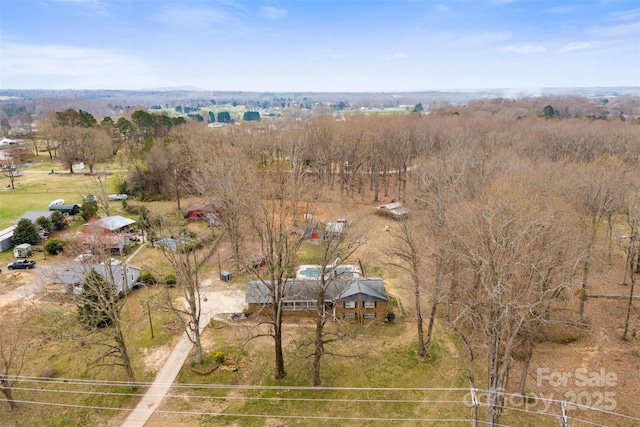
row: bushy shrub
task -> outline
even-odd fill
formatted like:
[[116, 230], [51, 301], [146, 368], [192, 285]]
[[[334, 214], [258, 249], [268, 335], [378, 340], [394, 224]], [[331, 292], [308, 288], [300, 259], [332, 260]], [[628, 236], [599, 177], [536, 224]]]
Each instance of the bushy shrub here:
[[153, 285], [157, 283], [157, 281], [155, 277], [152, 273], [148, 272], [143, 272], [140, 274], [139, 281], [144, 284], [149, 285]]
[[214, 354], [214, 360], [219, 364], [223, 364], [225, 361], [225, 355], [223, 352], [219, 351]]
[[44, 243], [44, 249], [48, 254], [53, 255], [57, 255], [62, 252], [66, 243], [67, 242], [63, 240], [58, 238], [51, 238]]
[[175, 274], [171, 273], [166, 275], [164, 280], [166, 285], [169, 286], [175, 286], [177, 283], [177, 278]]

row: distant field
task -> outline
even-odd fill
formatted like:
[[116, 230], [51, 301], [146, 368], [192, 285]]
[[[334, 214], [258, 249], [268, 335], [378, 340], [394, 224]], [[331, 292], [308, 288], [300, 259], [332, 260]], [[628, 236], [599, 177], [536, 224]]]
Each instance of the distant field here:
[[[8, 227], [25, 212], [31, 210], [48, 210], [48, 205], [52, 200], [62, 198], [67, 203], [82, 203], [84, 194], [93, 193], [92, 177], [87, 176], [82, 173], [72, 174], [62, 170], [60, 166], [48, 164], [44, 164], [23, 170], [23, 175], [15, 179], [15, 189], [6, 188], [10, 185], [10, 180], [5, 176], [0, 176], [0, 230]], [[109, 181], [115, 181], [116, 174], [109, 176]], [[53, 175], [47, 172], [53, 169], [57, 172]]]

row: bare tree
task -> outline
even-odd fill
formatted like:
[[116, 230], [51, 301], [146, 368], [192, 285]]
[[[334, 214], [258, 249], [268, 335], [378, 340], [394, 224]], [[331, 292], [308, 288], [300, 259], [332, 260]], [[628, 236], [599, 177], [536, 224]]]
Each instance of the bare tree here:
[[627, 213], [626, 221], [629, 228], [629, 233], [627, 237], [627, 241], [625, 267], [625, 281], [628, 272], [630, 279], [629, 300], [628, 301], [622, 338], [627, 341], [630, 317], [633, 305], [635, 282], [635, 276], [638, 269], [640, 246], [640, 202], [638, 194], [638, 189], [634, 188], [631, 196], [631, 200], [626, 209]]
[[327, 354], [332, 354], [327, 351], [327, 345], [342, 339], [343, 335], [334, 330], [329, 332], [325, 331], [325, 326], [331, 315], [327, 302], [327, 298], [331, 287], [335, 286], [336, 282], [344, 280], [348, 281], [350, 278], [345, 276], [351, 274], [342, 270], [340, 266], [352, 258], [363, 242], [355, 227], [351, 225], [348, 233], [345, 228], [339, 232], [329, 231], [321, 243], [322, 247], [316, 260], [319, 266], [318, 285], [315, 289], [316, 299], [316, 317], [315, 334], [313, 342], [313, 387], [322, 385], [321, 371], [322, 358]]
[[[503, 193], [495, 195], [488, 195], [477, 201], [460, 207], [454, 215], [452, 241], [461, 264], [455, 273], [455, 281], [464, 285], [449, 287], [447, 298], [450, 319], [457, 319], [455, 327], [469, 341], [480, 338], [487, 349], [488, 388], [489, 392], [486, 420], [487, 425], [498, 425], [511, 361], [522, 332], [533, 323], [541, 321], [550, 304], [558, 303], [574, 274], [575, 266], [568, 254], [567, 246], [570, 240], [558, 213], [536, 200], [534, 195], [514, 192]], [[517, 187], [516, 183], [508, 182], [511, 188]]]
[[3, 316], [0, 320], [0, 390], [4, 396], [11, 410], [15, 410], [18, 406], [14, 399], [12, 392], [19, 379], [19, 377], [25, 364], [25, 357], [31, 341], [31, 337], [24, 314], [16, 316]]
[[53, 159], [56, 154], [56, 149], [57, 145], [54, 141], [56, 123], [54, 111], [47, 111], [42, 113], [36, 123], [36, 134], [38, 139], [44, 142], [46, 150], [49, 155], [50, 159]]
[[[412, 283], [412, 290], [415, 308], [416, 324], [418, 349], [417, 354], [421, 357], [429, 357], [430, 346], [437, 307], [439, 301], [443, 276], [446, 271], [445, 265], [446, 260], [443, 255], [445, 251], [443, 247], [439, 248], [437, 253], [433, 252], [426, 240], [425, 230], [422, 222], [417, 222], [415, 212], [413, 218], [409, 218], [399, 223], [399, 232], [391, 231], [395, 242], [384, 251], [393, 259], [398, 259], [398, 261], [391, 261], [391, 264], [405, 271], [410, 275]], [[423, 294], [427, 289], [426, 276], [426, 265], [433, 261], [435, 268], [434, 274], [435, 278], [429, 288], [431, 302], [428, 316], [429, 320], [426, 335], [424, 329], [424, 315], [422, 306]]]
[[11, 189], [15, 189], [15, 181], [17, 177], [21, 176], [21, 170], [12, 163], [8, 168], [0, 169], [0, 173], [2, 173], [9, 178]]
[[248, 161], [240, 150], [235, 147], [220, 144], [203, 151], [198, 173], [194, 178], [196, 190], [205, 196], [209, 205], [219, 208], [219, 218], [229, 239], [232, 257], [235, 263], [236, 271], [240, 270], [241, 266], [242, 256], [240, 252], [243, 239], [242, 226], [246, 222], [248, 205], [248, 198], [251, 194], [251, 182], [248, 176], [246, 165]]
[[84, 196], [90, 195], [91, 196], [95, 196], [95, 201], [100, 208], [102, 208], [106, 216], [110, 216], [110, 206], [108, 197], [109, 193], [108, 184], [108, 179], [106, 175], [93, 175], [89, 184], [86, 184], [84, 188], [85, 193]]
[[582, 259], [582, 278], [580, 296], [579, 313], [581, 322], [585, 322], [584, 310], [588, 295], [588, 285], [593, 265], [593, 252], [597, 240], [598, 230], [604, 219], [611, 216], [614, 206], [618, 204], [616, 200], [616, 195], [620, 194], [619, 187], [622, 183], [619, 169], [612, 164], [600, 163], [592, 165], [588, 165], [586, 173], [583, 166], [576, 171], [577, 177], [569, 182], [577, 183], [577, 187], [573, 193], [573, 197], [569, 197], [580, 211], [587, 215], [588, 219], [585, 229], [585, 247]]
[[86, 128], [81, 131], [80, 153], [79, 154], [80, 159], [89, 166], [90, 173], [93, 174], [95, 164], [104, 161], [113, 155], [111, 140], [106, 132], [100, 128]]
[[287, 296], [286, 278], [292, 273], [297, 261], [298, 251], [302, 242], [304, 231], [300, 233], [299, 228], [294, 226], [294, 218], [292, 217], [291, 200], [300, 200], [300, 196], [290, 192], [302, 192], [301, 187], [291, 187], [291, 170], [287, 168], [285, 162], [276, 162], [274, 167], [266, 172], [257, 174], [254, 184], [254, 199], [255, 205], [248, 210], [251, 216], [252, 225], [261, 243], [262, 252], [265, 263], [266, 277], [262, 276], [254, 266], [248, 266], [255, 276], [267, 287], [271, 301], [270, 309], [264, 312], [266, 320], [259, 322], [258, 326], [267, 325], [269, 330], [266, 334], [274, 339], [275, 364], [275, 379], [283, 379], [286, 375], [283, 350], [283, 302]]
[[[195, 249], [188, 242], [175, 248], [161, 247], [165, 257], [172, 267], [177, 279], [177, 285], [180, 289], [183, 300], [175, 302], [167, 289], [167, 303], [169, 308], [180, 322], [189, 339], [194, 345], [196, 350], [195, 363], [201, 364], [203, 355], [201, 337], [202, 298], [198, 270], [201, 262], [198, 258]], [[166, 230], [161, 229], [156, 231], [159, 236], [169, 237]]]
[[58, 148], [57, 150], [61, 160], [69, 170], [70, 173], [74, 173], [73, 168], [74, 163], [75, 163], [81, 159], [82, 141], [81, 136], [82, 128], [74, 127], [57, 127], [55, 129], [53, 137], [57, 144]]

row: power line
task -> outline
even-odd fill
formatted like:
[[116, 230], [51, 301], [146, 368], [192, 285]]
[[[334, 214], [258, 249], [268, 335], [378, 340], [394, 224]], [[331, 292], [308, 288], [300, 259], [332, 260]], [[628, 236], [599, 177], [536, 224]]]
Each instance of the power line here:
[[[205, 415], [219, 417], [271, 418], [288, 419], [298, 419], [344, 421], [385, 421], [383, 422], [396, 421], [431, 422], [445, 422], [468, 423], [472, 419], [450, 418], [402, 418], [390, 417], [386, 418], [374, 417], [349, 417], [296, 415], [252, 414], [226, 413], [215, 413], [203, 411], [181, 411], [155, 410], [154, 413], [199, 416]], [[100, 410], [126, 411], [131, 412], [136, 408], [124, 408], [69, 404], [31, 401], [27, 400], [13, 400], [17, 403], [54, 406], [70, 408], [76, 408]], [[505, 425], [498, 424], [499, 427], [509, 427]], [[0, 399], [0, 401], [6, 401], [6, 399]], [[485, 424], [487, 423], [479, 422]]]
[[[467, 388], [440, 387], [432, 388], [390, 387], [375, 388], [371, 387], [328, 387], [294, 386], [237, 385], [215, 384], [173, 384], [167, 384], [173, 389], [220, 390], [268, 391], [276, 390], [288, 392], [295, 391], [317, 391], [398, 392], [452, 392], [457, 393], [470, 390]], [[204, 396], [167, 394], [166, 398], [221, 399], [228, 400], [232, 399], [243, 400], [293, 402], [365, 403], [452, 404], [472, 404], [463, 397], [459, 400], [384, 399], [313, 398], [297, 397], [221, 396]], [[143, 382], [132, 384], [120, 381], [92, 380], [83, 380], [64, 378], [49, 378], [25, 376], [7, 376], [6, 379], [29, 383], [44, 383], [50, 385], [108, 387], [150, 386], [154, 383]], [[43, 387], [38, 388], [30, 387], [14, 387], [15, 390], [30, 391], [41, 393], [53, 393], [87, 395], [118, 396], [143, 396], [145, 393], [136, 393], [77, 390], [65, 390]], [[77, 408], [113, 410], [130, 410], [120, 408], [88, 406], [84, 405], [14, 400], [18, 402], [43, 405], [66, 406]], [[572, 403], [570, 404], [579, 408], [598, 412], [611, 416], [619, 417], [629, 420], [640, 421], [640, 418], [594, 407]], [[507, 406], [502, 405], [502, 409], [509, 409], [531, 414], [547, 416], [557, 416], [552, 413], [533, 410], [527, 407]], [[535, 399], [553, 404], [561, 405], [564, 401], [536, 396]], [[154, 411], [159, 412], [210, 415], [210, 413], [193, 411]], [[274, 417], [274, 415], [240, 414], [219, 414], [225, 416], [267, 416]], [[520, 394], [499, 392], [501, 396], [523, 398]], [[569, 419], [597, 426], [602, 425], [574, 417]], [[413, 419], [390, 418], [381, 420], [400, 421], [398, 420], [412, 421]], [[322, 416], [304, 416], [313, 419], [332, 419]], [[490, 407], [487, 403], [476, 401], [476, 405], [482, 407]], [[479, 393], [492, 393], [488, 390], [475, 389]], [[349, 420], [352, 418], [335, 418], [342, 420]], [[151, 397], [161, 397], [159, 394]], [[419, 419], [423, 421], [430, 421], [427, 419]], [[371, 417], [374, 421], [379, 418]], [[370, 420], [362, 418], [358, 420]]]
[[66, 390], [42, 388], [35, 388], [13, 387], [12, 390], [29, 391], [33, 391], [41, 393], [53, 393], [87, 395], [113, 396], [164, 397], [170, 398], [209, 399], [234, 400], [258, 400], [294, 401], [344, 403], [417, 403], [421, 404], [426, 403], [465, 403], [460, 400], [434, 400], [412, 399], [345, 399], [323, 398], [298, 398], [276, 397], [233, 396], [213, 396], [209, 395], [203, 396], [199, 395], [171, 394], [161, 394], [131, 393], [109, 392], [94, 391], [74, 390]]

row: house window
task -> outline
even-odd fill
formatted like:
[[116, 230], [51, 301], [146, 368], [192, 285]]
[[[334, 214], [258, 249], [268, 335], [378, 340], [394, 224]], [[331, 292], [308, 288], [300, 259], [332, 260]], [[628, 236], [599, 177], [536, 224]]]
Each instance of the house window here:
[[356, 302], [354, 301], [344, 301], [344, 308], [355, 308], [356, 306]]
[[270, 303], [266, 303], [262, 302], [264, 303], [260, 303], [260, 307], [270, 307], [273, 305]]
[[366, 312], [368, 313], [364, 313], [363, 317], [367, 319], [371, 319], [376, 317], [376, 313], [374, 312]]
[[343, 317], [346, 319], [351, 319], [355, 318], [355, 313], [353, 312], [347, 312], [343, 314]]
[[364, 308], [375, 308], [376, 306], [376, 301], [364, 301]]

